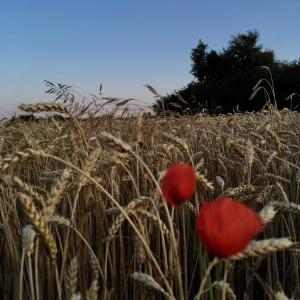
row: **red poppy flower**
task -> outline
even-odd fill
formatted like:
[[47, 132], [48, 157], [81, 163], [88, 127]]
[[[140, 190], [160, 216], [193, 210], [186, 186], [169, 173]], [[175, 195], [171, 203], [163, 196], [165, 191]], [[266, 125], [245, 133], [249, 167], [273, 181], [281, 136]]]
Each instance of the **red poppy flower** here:
[[180, 163], [168, 168], [167, 172], [163, 179], [162, 190], [163, 196], [167, 203], [171, 204], [177, 207], [182, 203], [186, 201], [194, 194], [196, 185], [196, 179], [195, 172], [192, 166], [188, 164]]
[[233, 255], [244, 250], [249, 243], [264, 227], [264, 223], [255, 211], [240, 202], [227, 198], [222, 198], [210, 203], [205, 203], [200, 210], [199, 214], [196, 221], [196, 230], [199, 236], [210, 253], [215, 256], [223, 258]]

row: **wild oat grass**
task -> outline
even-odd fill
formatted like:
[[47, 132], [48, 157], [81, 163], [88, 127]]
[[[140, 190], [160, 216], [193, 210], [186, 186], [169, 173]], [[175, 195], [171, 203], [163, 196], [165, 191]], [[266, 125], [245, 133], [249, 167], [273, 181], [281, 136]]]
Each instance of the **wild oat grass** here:
[[[214, 117], [202, 114], [192, 117], [187, 116], [149, 117], [142, 113], [135, 117], [117, 117], [112, 114], [97, 117], [97, 112], [66, 106], [56, 103], [42, 103], [33, 105], [21, 105], [21, 109], [35, 113], [49, 111], [63, 113], [69, 117], [64, 121], [48, 117], [35, 122], [14, 121], [1, 124], [0, 155], [0, 238], [0, 294], [3, 299], [193, 299], [197, 294], [202, 299], [242, 299], [288, 299], [287, 294], [296, 299], [300, 299], [300, 276], [298, 242], [300, 238], [299, 226], [300, 196], [300, 113], [287, 110], [281, 111], [272, 108], [261, 112], [218, 116]], [[202, 203], [223, 196], [239, 199], [258, 212], [266, 225], [266, 229], [243, 251], [231, 257], [231, 267], [226, 269], [226, 261], [220, 260], [207, 272], [212, 259], [196, 237], [194, 219]], [[159, 187], [168, 166], [179, 162], [192, 163], [197, 171], [197, 190], [194, 197], [178, 210], [168, 207], [162, 199]], [[83, 120], [78, 119], [83, 115], [88, 116]]]

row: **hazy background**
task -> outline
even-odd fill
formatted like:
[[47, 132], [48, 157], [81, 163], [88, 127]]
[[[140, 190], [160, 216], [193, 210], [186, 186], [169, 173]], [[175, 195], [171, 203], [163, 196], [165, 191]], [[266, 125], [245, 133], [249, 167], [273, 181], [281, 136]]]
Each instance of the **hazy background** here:
[[261, 41], [266, 48], [274, 49], [279, 59], [293, 60], [300, 57], [300, 0], [278, 1], [265, 0], [239, 1], [177, 1], [173, 0], [127, 1], [94, 1], [54, 0], [50, 1], [30, 0], [0, 0], [0, 116], [2, 117], [15, 110], [18, 104], [25, 102], [39, 102], [53, 99], [42, 94], [46, 89], [43, 83], [44, 79], [76, 86], [81, 94], [95, 93], [103, 82], [103, 96], [134, 97], [150, 104], [154, 98], [144, 86], [147, 82], [163, 94], [180, 88], [192, 80], [190, 69], [190, 53], [200, 38], [212, 48], [221, 50], [227, 43], [231, 35], [244, 32], [250, 29], [258, 29], [261, 35]]

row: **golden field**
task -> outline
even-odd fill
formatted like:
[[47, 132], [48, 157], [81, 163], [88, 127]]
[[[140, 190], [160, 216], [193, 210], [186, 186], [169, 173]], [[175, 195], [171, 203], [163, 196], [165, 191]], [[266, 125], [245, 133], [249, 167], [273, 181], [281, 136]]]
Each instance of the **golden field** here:
[[[111, 114], [96, 118], [91, 114], [82, 121], [77, 114], [61, 104], [51, 103], [20, 106], [26, 112], [59, 112], [69, 117], [64, 121], [50, 116], [34, 121], [15, 120], [0, 123], [0, 148], [1, 189], [0, 200], [0, 299], [195, 299], [300, 299], [300, 280], [298, 242], [300, 238], [300, 114], [287, 109], [278, 110], [271, 106], [263, 112], [214, 116], [207, 115], [154, 117], [141, 113], [134, 117], [118, 118]], [[195, 231], [195, 216], [203, 203], [223, 196], [232, 197], [255, 209], [267, 223], [265, 229], [243, 253], [226, 260], [219, 260], [208, 274], [209, 264], [214, 260], [203, 247]], [[177, 209], [167, 205], [161, 196], [161, 181], [167, 167], [176, 162], [192, 163], [197, 172], [197, 191], [192, 199]]]

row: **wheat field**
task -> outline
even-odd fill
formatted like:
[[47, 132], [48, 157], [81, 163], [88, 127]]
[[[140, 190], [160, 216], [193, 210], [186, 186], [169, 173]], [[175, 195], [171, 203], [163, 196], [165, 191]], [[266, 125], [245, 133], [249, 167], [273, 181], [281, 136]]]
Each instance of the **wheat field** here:
[[[67, 117], [64, 122], [50, 115], [35, 121], [16, 120], [3, 122], [0, 126], [0, 183], [0, 299], [193, 299], [300, 299], [300, 281], [298, 241], [300, 241], [300, 114], [287, 109], [279, 110], [271, 106], [262, 112], [213, 116], [206, 115], [154, 117], [141, 113], [134, 117], [120, 118], [111, 113], [97, 118], [91, 112], [84, 120], [80, 119], [82, 113], [55, 102], [46, 104], [23, 105], [19, 108], [26, 112], [57, 112]], [[267, 224], [265, 230], [242, 252], [226, 260], [215, 259], [208, 254], [195, 232], [195, 217], [203, 203], [223, 196], [234, 198], [255, 209]], [[178, 162], [191, 163], [197, 172], [197, 190], [193, 198], [178, 209], [171, 207], [162, 199], [160, 186], [166, 167]]]

